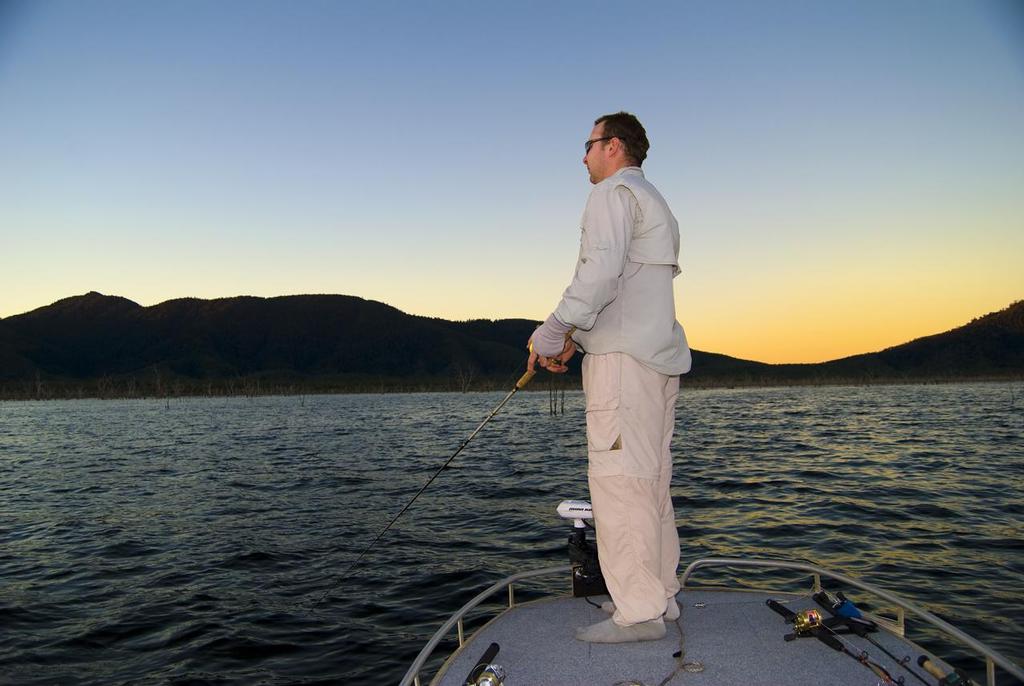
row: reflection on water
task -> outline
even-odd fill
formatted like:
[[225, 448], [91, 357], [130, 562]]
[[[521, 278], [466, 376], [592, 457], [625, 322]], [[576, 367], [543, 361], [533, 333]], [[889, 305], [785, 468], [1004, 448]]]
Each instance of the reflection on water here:
[[[16, 683], [162, 683], [195, 680], [223, 683], [317, 683], [373, 678], [383, 684], [397, 681], [421, 645], [452, 610], [502, 575], [564, 561], [567, 526], [553, 511], [563, 497], [586, 497], [582, 397], [567, 395], [565, 416], [549, 417], [547, 393], [523, 393], [504, 408], [345, 580], [338, 576], [494, 407], [504, 394], [333, 396], [285, 398], [0, 403], [0, 613], [5, 631], [0, 647], [0, 671]], [[679, 404], [674, 497], [685, 562], [703, 554], [806, 558], [912, 597], [1016, 660], [1024, 662], [1024, 501], [1024, 397], [1019, 384], [683, 391]], [[928, 643], [935, 638], [924, 631], [911, 636]]]

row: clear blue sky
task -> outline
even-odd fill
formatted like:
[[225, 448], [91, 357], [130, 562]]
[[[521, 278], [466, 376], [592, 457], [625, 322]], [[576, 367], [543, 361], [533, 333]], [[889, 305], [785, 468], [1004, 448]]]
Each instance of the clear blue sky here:
[[179, 297], [343, 293], [381, 300], [408, 312], [450, 318], [545, 317], [556, 304], [576, 261], [579, 216], [589, 190], [581, 148], [596, 116], [621, 109], [635, 112], [647, 127], [653, 148], [643, 168], [673, 206], [683, 233], [682, 275], [676, 282], [678, 315], [695, 347], [764, 361], [815, 361], [873, 350], [946, 329], [1024, 297], [1024, 12], [1019, 2], [953, 1], [548, 3], [446, 2], [4, 2], [0, 4], [0, 318], [94, 289], [148, 305]]

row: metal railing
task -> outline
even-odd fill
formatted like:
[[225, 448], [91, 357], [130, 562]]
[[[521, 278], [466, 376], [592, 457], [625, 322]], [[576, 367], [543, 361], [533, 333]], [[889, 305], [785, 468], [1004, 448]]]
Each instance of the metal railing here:
[[[812, 564], [788, 561], [728, 558], [702, 558], [688, 565], [680, 580], [683, 590], [696, 570], [704, 567], [723, 566], [794, 570], [812, 575], [814, 592], [821, 590], [821, 577], [826, 577], [865, 591], [894, 604], [899, 610], [897, 622], [885, 622], [895, 632], [903, 636], [906, 612], [912, 613], [985, 657], [988, 686], [996, 686], [995, 669], [996, 664], [1011, 675], [1024, 681], [1024, 670], [1009, 659], [936, 616], [885, 590], [842, 574]], [[477, 595], [450, 617], [435, 633], [420, 652], [398, 686], [420, 686], [419, 672], [443, 638], [453, 627], [457, 627], [459, 646], [465, 645], [463, 622], [465, 615], [488, 598], [504, 589], [508, 588], [508, 608], [515, 607], [513, 584], [521, 580], [571, 572], [571, 566], [557, 566], [516, 574], [499, 581]]]
[[515, 603], [514, 598], [513, 584], [524, 579], [557, 574], [566, 574], [571, 572], [571, 566], [564, 566], [550, 567], [509, 576], [493, 585], [479, 594], [469, 601], [445, 622], [432, 637], [420, 652], [401, 681], [400, 686], [420, 685], [419, 672], [438, 644], [453, 626], [457, 626], [457, 631], [460, 648], [464, 643], [463, 619], [467, 613], [491, 596], [507, 587], [508, 591], [508, 607], [513, 608]]
[[820, 577], [824, 576], [875, 595], [897, 606], [900, 610], [896, 625], [901, 636], [904, 631], [904, 611], [911, 613], [985, 657], [986, 663], [986, 673], [988, 686], [996, 686], [995, 673], [995, 664], [1013, 676], [1024, 681], [1024, 669], [989, 647], [929, 612], [887, 591], [837, 572], [831, 571], [811, 564], [776, 560], [751, 560], [732, 558], [702, 558], [688, 565], [681, 578], [681, 586], [685, 589], [690, 578], [697, 569], [704, 567], [721, 566], [795, 570], [813, 575], [815, 592], [821, 589]]

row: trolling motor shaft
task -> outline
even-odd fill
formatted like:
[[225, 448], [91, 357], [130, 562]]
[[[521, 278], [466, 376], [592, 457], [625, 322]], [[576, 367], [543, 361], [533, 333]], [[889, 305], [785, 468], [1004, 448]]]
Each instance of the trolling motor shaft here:
[[608, 595], [608, 591], [600, 569], [597, 546], [586, 538], [586, 520], [594, 518], [590, 502], [579, 500], [568, 500], [560, 502], [557, 511], [561, 517], [574, 520], [574, 528], [568, 539], [568, 549], [572, 570], [573, 597], [585, 597], [597, 595]]
[[586, 539], [586, 529], [574, 529], [568, 540], [569, 556], [573, 570], [572, 579], [573, 597], [586, 597], [598, 595], [608, 595], [608, 591], [600, 569], [596, 545]]

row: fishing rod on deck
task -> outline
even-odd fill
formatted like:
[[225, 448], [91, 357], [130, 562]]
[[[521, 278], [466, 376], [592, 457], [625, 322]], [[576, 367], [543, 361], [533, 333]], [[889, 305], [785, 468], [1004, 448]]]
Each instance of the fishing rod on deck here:
[[[772, 599], [768, 599], [766, 603], [769, 608], [783, 616], [786, 621], [794, 625], [794, 632], [784, 636], [784, 640], [789, 641], [808, 636], [814, 637], [829, 647], [852, 658], [873, 672], [885, 686], [904, 686], [903, 678], [896, 679], [880, 664], [870, 659], [865, 651], [854, 652], [856, 647], [844, 640], [839, 634], [847, 632], [861, 634], [861, 629], [855, 625], [859, 622], [874, 627], [872, 622], [853, 618], [835, 618], [824, 621], [819, 610], [811, 609], [797, 612]], [[836, 619], [840, 619], [849, 624], [838, 631], [833, 626], [837, 624]], [[864, 634], [869, 629], [865, 625]]]
[[875, 623], [865, 619], [861, 611], [840, 591], [834, 595], [823, 590], [812, 595], [815, 602], [836, 618], [850, 620], [848, 625], [854, 634], [866, 640], [880, 650], [895, 663], [900, 666], [919, 681], [927, 686], [931, 685], [909, 666], [911, 659], [909, 655], [899, 658], [870, 636], [871, 631], [876, 630]]

